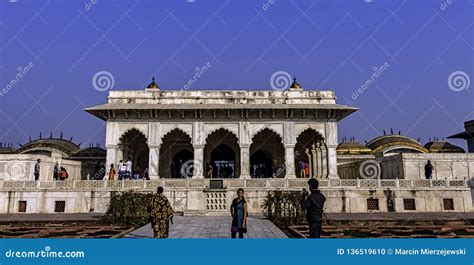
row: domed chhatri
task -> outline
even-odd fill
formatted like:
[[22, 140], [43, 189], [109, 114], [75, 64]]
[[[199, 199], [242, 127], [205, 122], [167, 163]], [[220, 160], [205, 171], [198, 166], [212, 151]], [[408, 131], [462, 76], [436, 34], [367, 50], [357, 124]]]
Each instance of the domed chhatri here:
[[152, 81], [147, 87], [147, 89], [159, 89], [159, 87], [157, 83], [155, 82], [155, 78], [153, 75], [152, 80]]
[[304, 88], [296, 81], [296, 77], [294, 77], [293, 80], [292, 84], [291, 84], [289, 89], [292, 90], [301, 90]]
[[464, 149], [458, 146], [452, 144], [444, 140], [440, 141], [437, 139], [433, 139], [433, 141], [431, 141], [425, 144], [424, 147], [430, 151], [430, 153], [465, 153]]
[[372, 154], [372, 150], [356, 141], [355, 142], [355, 138], [351, 138], [348, 142], [345, 138], [342, 143], [339, 144], [336, 150], [338, 155], [368, 155]]
[[392, 134], [386, 134], [379, 136], [368, 142], [366, 146], [371, 149], [374, 154], [380, 153], [384, 154], [395, 153], [404, 153], [408, 152], [423, 153], [429, 153], [429, 151], [424, 147], [418, 141], [406, 136], [400, 134], [393, 134], [393, 131]]

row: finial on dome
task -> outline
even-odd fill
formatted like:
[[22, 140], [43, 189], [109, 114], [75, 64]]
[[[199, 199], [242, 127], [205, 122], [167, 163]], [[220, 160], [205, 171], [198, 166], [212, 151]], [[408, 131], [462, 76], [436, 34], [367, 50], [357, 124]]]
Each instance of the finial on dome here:
[[155, 81], [155, 77], [153, 75], [152, 80], [152, 81], [147, 87], [147, 89], [159, 89], [159, 87]]
[[293, 83], [291, 84], [289, 89], [292, 90], [301, 90], [303, 89], [301, 85], [296, 81], [296, 76], [294, 76], [293, 79]]

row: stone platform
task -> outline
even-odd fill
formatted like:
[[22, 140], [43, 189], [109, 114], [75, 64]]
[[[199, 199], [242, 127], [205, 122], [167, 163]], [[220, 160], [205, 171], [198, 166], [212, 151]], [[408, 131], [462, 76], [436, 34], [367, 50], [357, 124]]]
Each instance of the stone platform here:
[[[231, 218], [226, 216], [174, 216], [174, 224], [170, 225], [170, 238], [230, 238], [230, 230]], [[288, 238], [285, 234], [270, 221], [258, 216], [253, 216], [248, 218], [248, 233], [243, 236], [246, 238]], [[132, 238], [149, 238], [153, 236], [150, 223], [126, 235], [125, 237]]]

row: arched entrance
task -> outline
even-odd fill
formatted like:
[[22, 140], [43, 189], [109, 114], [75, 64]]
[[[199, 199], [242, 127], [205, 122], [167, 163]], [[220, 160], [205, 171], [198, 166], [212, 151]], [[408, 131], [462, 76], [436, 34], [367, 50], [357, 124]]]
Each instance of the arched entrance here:
[[250, 175], [255, 178], [270, 178], [274, 177], [283, 178], [286, 172], [285, 165], [285, 150], [280, 136], [275, 132], [267, 128], [254, 135], [250, 149]]
[[142, 176], [145, 170], [148, 169], [149, 157], [149, 149], [147, 144], [147, 140], [144, 134], [134, 128], [124, 133], [120, 139], [120, 146], [123, 151], [123, 160], [124, 162], [130, 159], [132, 163], [132, 169], [133, 171], [137, 165], [139, 168], [140, 177]]
[[[205, 171], [205, 177], [220, 178], [238, 178], [240, 174], [240, 148], [238, 144], [237, 136], [231, 132], [225, 129], [220, 129], [213, 132], [207, 137], [204, 151]], [[212, 170], [208, 169], [209, 164]]]
[[191, 137], [183, 131], [179, 129], [173, 129], [162, 138], [162, 143], [160, 147], [159, 168], [159, 176], [162, 178], [177, 178], [192, 177], [192, 172], [187, 168], [192, 169], [192, 167], [194, 156], [194, 150], [191, 141]]
[[324, 137], [318, 132], [311, 128], [309, 128], [300, 133], [297, 139], [294, 150], [295, 164], [295, 173], [298, 178], [309, 177], [319, 178], [327, 176], [327, 149], [324, 141]]

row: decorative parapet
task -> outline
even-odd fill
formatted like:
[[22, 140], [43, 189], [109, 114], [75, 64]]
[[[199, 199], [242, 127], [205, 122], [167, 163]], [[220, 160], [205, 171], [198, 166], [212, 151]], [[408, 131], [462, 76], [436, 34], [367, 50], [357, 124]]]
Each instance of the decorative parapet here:
[[[210, 185], [210, 179], [161, 179], [157, 180], [126, 180], [122, 181], [98, 180], [45, 181], [0, 181], [0, 191], [106, 191], [123, 191], [127, 190], [148, 191], [154, 191], [157, 187], [162, 186], [166, 189], [173, 190], [202, 190], [209, 189]], [[466, 179], [422, 180], [392, 179], [322, 179], [318, 181], [320, 189], [340, 189], [342, 188], [359, 190], [376, 189], [409, 190], [415, 189], [432, 190], [470, 190], [470, 181]], [[300, 190], [307, 187], [307, 179], [223, 179], [223, 185], [225, 189], [232, 189], [243, 188], [251, 190], [260, 190], [264, 191], [275, 190]]]

